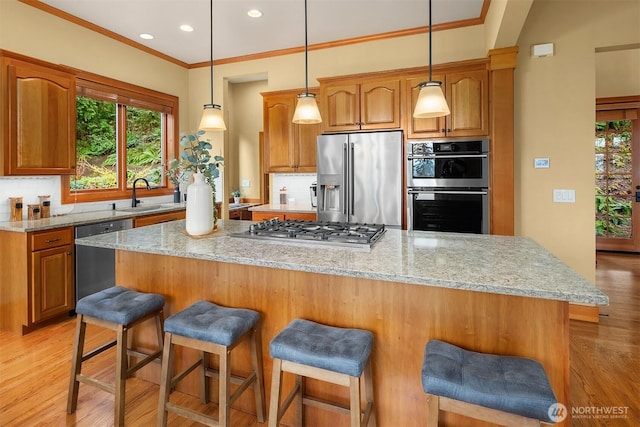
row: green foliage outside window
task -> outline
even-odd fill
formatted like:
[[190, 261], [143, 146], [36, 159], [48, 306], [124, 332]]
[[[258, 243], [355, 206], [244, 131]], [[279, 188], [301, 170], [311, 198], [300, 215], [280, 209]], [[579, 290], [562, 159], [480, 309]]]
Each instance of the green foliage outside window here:
[[[116, 103], [78, 96], [76, 100], [77, 120], [76, 139], [77, 161], [77, 176], [71, 180], [71, 190], [94, 189], [111, 189], [118, 188], [118, 152], [117, 131], [119, 124]], [[156, 111], [128, 106], [123, 106], [126, 110], [126, 166], [127, 186], [130, 186], [136, 177], [146, 177], [153, 186], [162, 186], [162, 114]]]
[[596, 122], [595, 161], [596, 194], [595, 198], [596, 216], [595, 229], [597, 237], [624, 238], [632, 238], [631, 220], [633, 199], [632, 180], [632, 158], [631, 154], [632, 142], [632, 124], [630, 120], [620, 120], [622, 121]]

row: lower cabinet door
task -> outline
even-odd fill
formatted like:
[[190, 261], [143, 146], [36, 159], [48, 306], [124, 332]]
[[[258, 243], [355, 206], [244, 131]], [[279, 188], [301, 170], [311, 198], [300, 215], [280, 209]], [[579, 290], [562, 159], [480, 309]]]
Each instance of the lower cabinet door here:
[[31, 309], [31, 321], [35, 323], [66, 313], [74, 309], [74, 245], [66, 245], [55, 248], [32, 252]]

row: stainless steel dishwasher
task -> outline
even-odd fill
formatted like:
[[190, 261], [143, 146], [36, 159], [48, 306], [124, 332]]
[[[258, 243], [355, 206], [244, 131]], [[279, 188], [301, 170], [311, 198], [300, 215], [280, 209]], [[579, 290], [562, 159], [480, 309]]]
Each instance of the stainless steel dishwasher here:
[[[76, 245], [75, 272], [75, 288], [76, 302], [83, 297], [108, 288], [115, 285], [115, 249], [101, 248], [80, 245]], [[75, 238], [79, 238], [115, 232], [132, 228], [133, 224], [132, 219], [120, 219], [122, 220], [107, 221], [77, 226], [75, 228]]]

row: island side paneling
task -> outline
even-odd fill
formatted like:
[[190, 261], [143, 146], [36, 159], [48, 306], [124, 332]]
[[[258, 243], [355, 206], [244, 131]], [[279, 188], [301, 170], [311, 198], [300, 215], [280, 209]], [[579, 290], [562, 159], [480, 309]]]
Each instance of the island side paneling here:
[[[363, 328], [372, 331], [375, 337], [372, 356], [378, 426], [417, 425], [426, 418], [426, 400], [419, 380], [424, 347], [428, 339], [441, 339], [476, 351], [532, 357], [542, 362], [560, 402], [568, 405], [569, 379], [568, 302], [476, 292], [269, 268], [117, 250], [116, 283], [136, 290], [163, 294], [167, 298], [166, 317], [202, 299], [228, 306], [250, 308], [261, 312], [266, 395], [270, 396], [271, 373], [272, 365], [268, 350], [270, 340], [294, 318], [299, 317], [341, 327]], [[349, 418], [313, 408], [308, 408], [309, 426], [346, 425]], [[323, 397], [337, 397], [348, 403], [348, 392], [341, 388], [309, 380], [308, 388]], [[243, 375], [250, 366], [248, 346], [242, 345], [232, 355], [232, 370]], [[238, 409], [255, 413], [253, 396], [251, 391], [233, 405]], [[198, 392], [197, 375], [193, 374], [177, 387], [195, 396]], [[153, 331], [144, 329], [134, 337], [138, 346], [147, 347], [153, 343]], [[182, 368], [196, 356], [191, 351], [177, 351], [175, 364]], [[158, 383], [159, 365], [144, 367], [141, 377]], [[442, 425], [469, 425], [470, 420], [447, 414]], [[284, 419], [285, 424], [291, 425], [293, 409]], [[212, 386], [213, 400], [217, 402], [217, 388]], [[285, 388], [292, 385], [291, 378], [285, 378]], [[473, 421], [474, 426], [487, 425]]]

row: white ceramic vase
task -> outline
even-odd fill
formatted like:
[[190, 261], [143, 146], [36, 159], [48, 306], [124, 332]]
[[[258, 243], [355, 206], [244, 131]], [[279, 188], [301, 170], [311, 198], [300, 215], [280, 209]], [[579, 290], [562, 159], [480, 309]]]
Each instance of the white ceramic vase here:
[[193, 174], [194, 182], [188, 186], [187, 191], [186, 222], [186, 230], [188, 234], [196, 236], [210, 233], [213, 229], [213, 194], [211, 186], [205, 182], [205, 178], [203, 174], [199, 172]]

